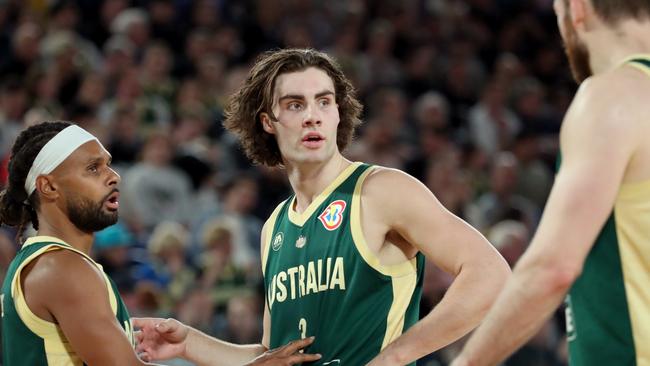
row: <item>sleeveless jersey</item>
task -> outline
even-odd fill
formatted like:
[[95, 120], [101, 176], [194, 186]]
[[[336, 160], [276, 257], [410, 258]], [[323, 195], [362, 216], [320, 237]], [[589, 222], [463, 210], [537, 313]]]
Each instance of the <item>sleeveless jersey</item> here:
[[[573, 285], [566, 299], [567, 336], [569, 341], [570, 364], [574, 366], [603, 365], [632, 366], [650, 366], [650, 181], [624, 184], [620, 187], [611, 214], [598, 236], [585, 262], [582, 274]], [[650, 62], [648, 58], [634, 58], [626, 60], [627, 64], [640, 69], [650, 76]]]
[[128, 312], [114, 284], [104, 273], [101, 266], [95, 262], [87, 255], [75, 249], [59, 239], [45, 236], [36, 236], [28, 239], [10, 264], [2, 288], [1, 298], [2, 310], [2, 349], [4, 366], [31, 366], [38, 365], [71, 366], [84, 365], [83, 361], [75, 353], [58, 325], [40, 318], [31, 311], [27, 305], [20, 282], [21, 272], [25, 266], [44, 253], [55, 250], [71, 250], [81, 255], [102, 271], [106, 283], [111, 309], [133, 345], [133, 334]]
[[[270, 347], [275, 348], [295, 339], [316, 336], [315, 341], [305, 352], [320, 353], [323, 357], [312, 365], [353, 366], [364, 365], [418, 320], [424, 263], [424, 256], [419, 253], [412, 260], [396, 265], [382, 265], [366, 244], [361, 227], [360, 197], [362, 184], [372, 168], [366, 164], [354, 163], [340, 174], [309, 206], [304, 213], [299, 214], [292, 209], [295, 196], [280, 204], [273, 213], [267, 226], [263, 265], [266, 300], [271, 319], [270, 336]], [[386, 191], [386, 194], [400, 194]]]

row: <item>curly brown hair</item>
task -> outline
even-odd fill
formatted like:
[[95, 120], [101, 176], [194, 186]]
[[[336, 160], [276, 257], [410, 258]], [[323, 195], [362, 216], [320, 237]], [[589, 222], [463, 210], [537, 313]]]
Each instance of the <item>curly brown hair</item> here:
[[262, 164], [273, 167], [282, 164], [282, 157], [275, 137], [263, 130], [260, 118], [260, 113], [266, 113], [270, 115], [272, 120], [276, 119], [272, 112], [275, 82], [278, 76], [282, 74], [302, 71], [310, 67], [318, 68], [326, 72], [333, 82], [335, 90], [335, 97], [338, 105], [340, 118], [337, 134], [337, 143], [339, 151], [343, 151], [351, 141], [356, 128], [361, 122], [360, 117], [362, 106], [355, 96], [355, 90], [350, 81], [346, 78], [337, 62], [324, 53], [311, 49], [282, 49], [263, 53], [259, 56], [251, 70], [243, 86], [231, 96], [225, 112], [224, 127], [235, 134], [239, 139], [245, 153], [254, 163]]

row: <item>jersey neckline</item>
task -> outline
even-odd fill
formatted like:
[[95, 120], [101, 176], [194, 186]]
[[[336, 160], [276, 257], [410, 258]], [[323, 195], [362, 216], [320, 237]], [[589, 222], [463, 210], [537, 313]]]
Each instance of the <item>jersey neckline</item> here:
[[305, 211], [301, 213], [296, 212], [293, 207], [296, 199], [295, 193], [288, 203], [289, 205], [287, 209], [289, 221], [298, 226], [302, 227], [309, 218], [313, 215], [316, 210], [332, 193], [339, 186], [363, 163], [360, 162], [353, 162], [338, 175], [315, 199], [310, 203]]

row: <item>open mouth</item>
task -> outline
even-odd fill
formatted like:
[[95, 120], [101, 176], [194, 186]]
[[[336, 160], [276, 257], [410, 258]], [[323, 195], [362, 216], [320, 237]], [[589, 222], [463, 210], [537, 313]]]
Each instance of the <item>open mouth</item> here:
[[322, 143], [325, 139], [321, 134], [314, 132], [310, 132], [305, 135], [302, 140], [303, 145], [307, 146], [309, 148], [315, 148], [320, 147]]
[[119, 191], [114, 191], [109, 195], [105, 201], [105, 203], [109, 210], [117, 210], [119, 207]]

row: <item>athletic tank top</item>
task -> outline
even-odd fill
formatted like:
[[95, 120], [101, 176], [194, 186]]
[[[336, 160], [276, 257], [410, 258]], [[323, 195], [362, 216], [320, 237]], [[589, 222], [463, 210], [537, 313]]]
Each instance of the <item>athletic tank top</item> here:
[[[388, 266], [382, 265], [366, 244], [361, 227], [360, 197], [362, 184], [372, 168], [366, 164], [354, 163], [341, 173], [309, 206], [304, 213], [299, 214], [292, 209], [296, 197], [291, 197], [276, 208], [267, 226], [265, 251], [263, 255], [263, 269], [267, 304], [271, 315], [270, 344], [272, 349], [296, 339], [314, 335], [317, 339], [305, 352], [322, 354], [323, 358], [312, 365], [353, 366], [364, 365], [418, 320], [424, 263], [424, 256], [419, 253], [412, 260], [396, 265]], [[401, 194], [389, 191], [385, 194]]]

